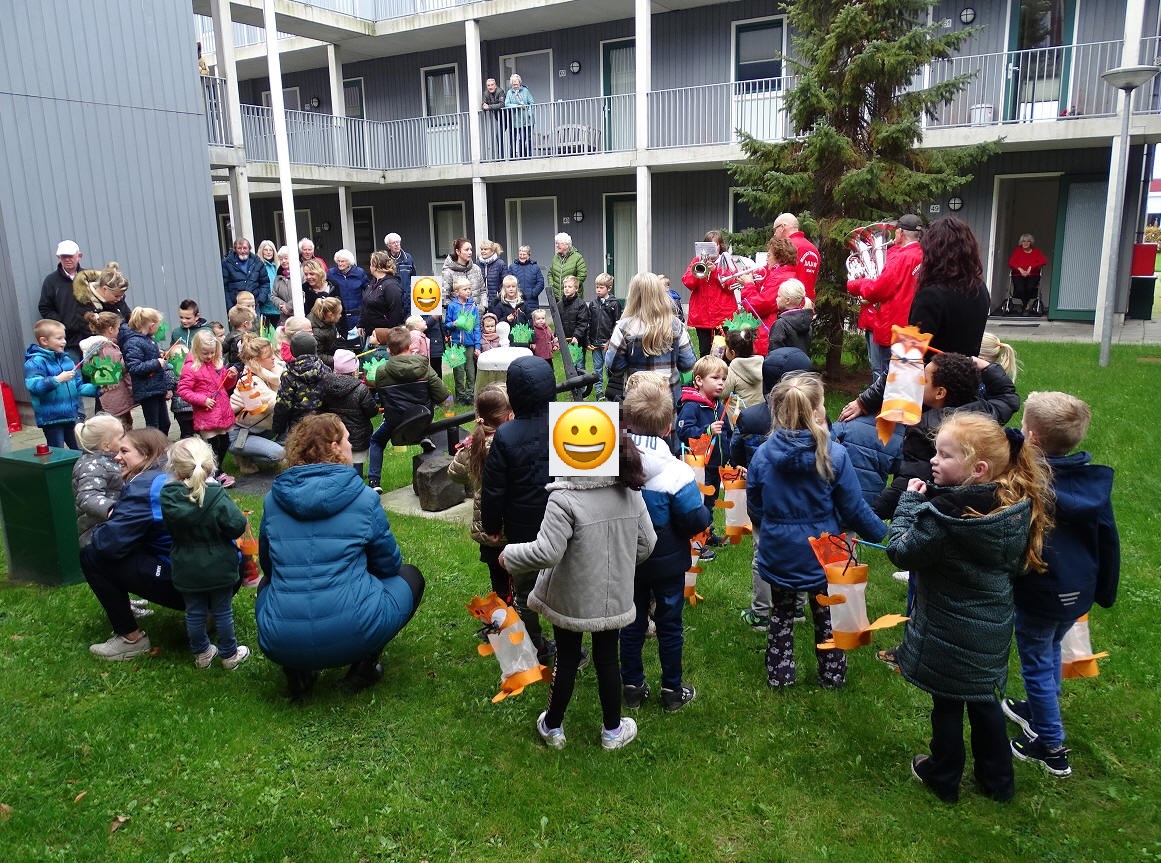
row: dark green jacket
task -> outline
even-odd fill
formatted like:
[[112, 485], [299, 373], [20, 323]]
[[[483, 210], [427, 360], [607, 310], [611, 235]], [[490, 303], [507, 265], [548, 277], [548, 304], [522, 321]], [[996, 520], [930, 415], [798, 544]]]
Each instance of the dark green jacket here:
[[223, 488], [215, 483], [207, 484], [202, 507], [189, 500], [189, 489], [183, 482], [171, 481], [162, 488], [160, 498], [163, 520], [174, 541], [171, 556], [173, 586], [183, 593], [195, 593], [233, 586], [239, 579], [239, 552], [234, 542], [245, 530], [247, 519]]
[[[989, 701], [1005, 690], [1014, 614], [1012, 580], [1022, 574], [1030, 527], [1031, 505], [1026, 499], [1008, 508], [993, 511], [985, 502], [994, 502], [995, 484], [935, 490], [950, 496], [961, 492], [975, 511], [990, 513], [982, 517], [949, 514], [942, 501], [930, 502], [917, 492], [905, 491], [901, 496], [890, 526], [887, 555], [895, 565], [912, 571], [916, 599], [898, 653], [899, 668], [906, 680], [935, 696], [968, 701]], [[986, 505], [978, 505], [982, 494]]]

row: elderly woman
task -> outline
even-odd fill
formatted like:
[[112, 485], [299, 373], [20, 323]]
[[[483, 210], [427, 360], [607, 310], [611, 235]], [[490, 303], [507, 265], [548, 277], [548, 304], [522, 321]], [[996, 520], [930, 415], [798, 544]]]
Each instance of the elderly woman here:
[[[335, 266], [326, 271], [328, 279], [337, 284], [344, 309], [350, 314], [356, 313], [362, 307], [362, 297], [369, 281], [367, 274], [364, 270], [356, 265], [354, 254], [346, 249], [340, 249], [334, 256]], [[345, 337], [346, 333], [340, 334]]]
[[506, 117], [511, 133], [511, 153], [513, 158], [528, 158], [531, 154], [531, 132], [535, 122], [532, 107], [534, 103], [533, 95], [523, 84], [521, 76], [514, 73], [510, 78], [510, 86], [504, 100]]
[[267, 282], [267, 290], [264, 298], [255, 297], [257, 310], [269, 326], [274, 327], [278, 326], [281, 312], [280, 308], [274, 296], [274, 288], [279, 272], [279, 263], [278, 254], [274, 243], [270, 240], [262, 240], [256, 251], [257, 258], [261, 261], [266, 270]]
[[910, 308], [909, 323], [932, 335], [930, 346], [936, 350], [974, 356], [978, 355], [991, 306], [990, 294], [983, 280], [983, 270], [978, 243], [969, 226], [955, 216], [945, 216], [931, 223], [919, 242], [923, 255], [918, 277], [916, 292]]
[[545, 287], [545, 281], [544, 272], [533, 258], [530, 246], [523, 245], [518, 248], [517, 259], [510, 264], [508, 270], [510, 275], [516, 277], [520, 293], [524, 299], [526, 312], [528, 316], [539, 307], [541, 295]]
[[290, 276], [289, 261], [290, 251], [287, 246], [281, 246], [277, 252], [277, 272], [271, 292], [271, 302], [277, 307], [279, 314], [278, 323], [280, 327], [293, 313], [293, 292], [290, 283]]
[[139, 627], [130, 593], [174, 610], [185, 610], [184, 599], [171, 582], [170, 556], [172, 541], [161, 518], [160, 491], [168, 479], [165, 472], [166, 435], [154, 427], [127, 431], [119, 443], [116, 459], [121, 466], [124, 483], [121, 495], [107, 520], [93, 528], [91, 543], [80, 551], [80, 564], [87, 582], [106, 613], [114, 634], [107, 640], [90, 646], [90, 653], [107, 660], [124, 661], [149, 652], [152, 648], [149, 637]]
[[1041, 251], [1034, 246], [1035, 241], [1032, 234], [1026, 233], [1020, 236], [1018, 246], [1012, 253], [1008, 262], [1011, 278], [1013, 298], [1020, 301], [1022, 311], [1027, 315], [1037, 315], [1041, 313], [1039, 293], [1039, 287], [1043, 267], [1049, 262]]
[[280, 463], [284, 456], [283, 447], [273, 440], [272, 423], [277, 392], [285, 366], [268, 339], [247, 333], [243, 336], [239, 352], [244, 367], [230, 397], [231, 407], [235, 415], [235, 423], [229, 434], [230, 448], [241, 474], [253, 474], [259, 469], [258, 463], [269, 465]]
[[349, 435], [337, 415], [326, 413], [305, 416], [292, 430], [286, 444], [286, 470], [276, 478], [264, 502], [258, 555], [265, 577], [255, 604], [260, 647], [271, 660], [282, 666], [295, 702], [309, 695], [321, 669], [351, 665], [346, 680], [354, 688], [375, 684], [381, 676], [380, 653], [410, 620], [422, 599], [425, 581], [416, 567], [404, 564], [378, 495], [363, 482], [352, 466]]
[[574, 248], [572, 239], [569, 234], [562, 232], [555, 235], [555, 251], [548, 270], [547, 281], [552, 290], [555, 299], [559, 302], [562, 296], [562, 285], [564, 277], [572, 275], [578, 279], [578, 293], [583, 299], [584, 293], [584, 284], [587, 274], [587, 268], [583, 256]]
[[486, 290], [481, 269], [474, 261], [472, 244], [466, 237], [459, 237], [454, 242], [452, 251], [445, 259], [441, 273], [443, 306], [445, 310], [454, 297], [454, 282], [460, 278], [466, 278], [472, 286], [472, 296], [478, 308], [486, 308]]

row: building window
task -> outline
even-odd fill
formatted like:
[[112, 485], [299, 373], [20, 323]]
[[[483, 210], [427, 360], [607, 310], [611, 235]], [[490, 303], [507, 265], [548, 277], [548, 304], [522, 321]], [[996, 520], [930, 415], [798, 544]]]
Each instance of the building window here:
[[365, 119], [364, 79], [360, 78], [344, 79], [343, 85], [344, 95], [344, 113], [346, 117]]
[[454, 65], [449, 66], [431, 67], [422, 69], [425, 116], [430, 117], [459, 113], [458, 68]]
[[738, 23], [735, 27], [734, 45], [735, 63], [735, 82], [780, 78], [783, 74], [782, 58], [785, 48], [784, 41], [785, 35], [783, 19], [779, 18], [752, 22]]
[[461, 201], [456, 202], [438, 202], [430, 204], [430, 218], [433, 254], [433, 272], [437, 273], [441, 272], [443, 261], [451, 252], [456, 239], [466, 234], [465, 204]]
[[[283, 97], [285, 110], [301, 110], [300, 91], [298, 87], [283, 88]], [[271, 92], [267, 90], [262, 92], [261, 100], [262, 106], [268, 108], [272, 107], [271, 102]]]

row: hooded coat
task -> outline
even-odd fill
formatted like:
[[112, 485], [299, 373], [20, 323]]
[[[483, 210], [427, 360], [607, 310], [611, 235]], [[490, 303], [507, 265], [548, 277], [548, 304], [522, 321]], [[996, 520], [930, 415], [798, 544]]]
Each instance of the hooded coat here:
[[[757, 450], [770, 434], [772, 420], [767, 402], [764, 397], [757, 403], [744, 409], [738, 417], [731, 443], [731, 463], [737, 466], [747, 467]], [[762, 362], [762, 392], [767, 395], [788, 371], [810, 371], [812, 367], [809, 356], [795, 348], [780, 348], [770, 352]]]
[[529, 314], [540, 305], [540, 297], [545, 287], [545, 279], [543, 270], [531, 257], [526, 263], [516, 260], [508, 265], [508, 273], [516, 277], [520, 291]]
[[[192, 352], [187, 355], [177, 386], [177, 394], [194, 407], [193, 416], [193, 428], [197, 432], [228, 429], [234, 425], [235, 417], [224, 380], [231, 367], [224, 365], [217, 369], [212, 363], [199, 364], [196, 369]], [[207, 400], [214, 399], [213, 407], [207, 407]]]
[[541, 570], [528, 599], [528, 607], [547, 618], [553, 624], [575, 632], [594, 632], [619, 629], [631, 623], [636, 616], [633, 600], [635, 566], [648, 558], [657, 540], [642, 494], [623, 485], [616, 477], [566, 477], [550, 483], [546, 510], [535, 541], [507, 545], [503, 553], [506, 568], [513, 573]]
[[812, 310], [807, 308], [785, 310], [775, 321], [770, 331], [767, 349], [771, 350], [783, 347], [794, 347], [810, 354], [811, 330], [814, 315]]
[[466, 264], [459, 263], [452, 255], [448, 255], [445, 259], [441, 273], [442, 293], [443, 304], [445, 308], [455, 299], [454, 282], [460, 278], [466, 279], [471, 285], [471, 294], [477, 305], [482, 308], [487, 308], [487, 292], [480, 267], [473, 261]]
[[24, 365], [25, 385], [30, 394], [36, 420], [38, 426], [77, 422], [80, 415], [80, 396], [98, 396], [100, 390], [91, 383], [84, 381], [79, 370], [71, 380], [60, 382], [55, 379], [58, 374], [75, 369], [74, 361], [64, 352], [58, 353], [33, 343], [26, 350]]
[[235, 542], [245, 531], [247, 519], [223, 487], [216, 483], [207, 483], [201, 507], [190, 499], [190, 490], [183, 482], [171, 481], [161, 489], [160, 496], [162, 515], [167, 529], [173, 539], [171, 558], [173, 586], [182, 593], [195, 593], [233, 587], [240, 579], [239, 564], [241, 556]]
[[168, 367], [160, 363], [160, 350], [153, 336], [140, 333], [123, 324], [118, 335], [126, 372], [131, 376], [133, 397], [139, 404], [145, 398], [165, 395], [170, 389], [170, 379], [171, 371], [167, 374]]
[[362, 452], [368, 450], [372, 432], [371, 419], [379, 413], [378, 403], [370, 389], [358, 378], [343, 374], [329, 373], [324, 376], [322, 383], [322, 411], [335, 413], [339, 417], [349, 434], [352, 452]]
[[270, 583], [257, 594], [256, 615], [260, 647], [267, 656], [283, 666], [305, 670], [338, 667], [375, 655], [401, 630], [415, 609], [412, 590], [399, 575], [402, 558], [378, 495], [366, 485], [350, 465], [312, 464], [291, 467], [276, 478], [266, 497], [259, 539], [259, 559]]
[[92, 528], [106, 520], [121, 494], [123, 483], [120, 464], [114, 460], [114, 452], [83, 452], [73, 467], [72, 476], [72, 486], [77, 517], [78, 542], [81, 548], [89, 544]]
[[547, 283], [552, 290], [555, 298], [559, 303], [563, 295], [563, 279], [570, 274], [578, 279], [578, 296], [584, 296], [584, 284], [587, 274], [587, 267], [583, 256], [574, 247], [570, 247], [567, 253], [563, 256], [558, 253], [553, 254], [547, 274]]

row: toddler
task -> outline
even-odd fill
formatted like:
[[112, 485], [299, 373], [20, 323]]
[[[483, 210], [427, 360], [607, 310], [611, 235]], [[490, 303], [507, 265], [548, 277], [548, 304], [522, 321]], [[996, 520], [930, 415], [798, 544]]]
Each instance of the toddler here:
[[93, 528], [107, 519], [112, 508], [120, 496], [123, 483], [121, 466], [116, 460], [120, 440], [125, 430], [117, 418], [105, 413], [99, 413], [75, 426], [75, 437], [83, 452], [74, 465], [72, 473], [72, 486], [77, 517], [78, 542], [82, 549], [89, 544]]
[[[183, 439], [171, 445], [168, 452], [168, 467], [173, 480], [164, 485], [160, 494], [160, 506], [166, 528], [173, 540], [171, 555], [173, 587], [180, 592], [185, 602], [187, 632], [195, 666], [200, 669], [208, 668], [216, 657], [220, 657], [223, 669], [234, 670], [249, 657], [250, 650], [236, 641], [232, 608], [232, 601], [239, 578], [239, 552], [234, 541], [243, 534], [247, 523], [246, 517], [221, 486], [210, 479], [216, 470], [213, 452], [203, 439], [195, 437]], [[210, 642], [205, 628], [209, 614], [214, 617], [218, 645]]]
[[154, 337], [163, 320], [161, 311], [146, 307], [135, 307], [131, 312], [127, 326], [122, 326], [119, 335], [119, 342], [127, 371], [130, 376], [134, 400], [140, 405], [147, 427], [154, 427], [168, 436], [170, 426], [167, 398], [173, 391], [173, 372], [166, 359], [162, 357]]
[[534, 356], [545, 360], [552, 366], [554, 353], [559, 347], [558, 342], [552, 331], [548, 326], [548, 319], [546, 310], [538, 309], [532, 312], [533, 339], [530, 347]]
[[726, 359], [728, 363], [728, 371], [724, 392], [727, 398], [737, 397], [741, 402], [741, 409], [764, 403], [762, 376], [764, 356], [755, 355], [755, 342], [757, 334], [752, 327], [727, 331], [726, 337]]
[[414, 315], [408, 317], [405, 321], [405, 325], [410, 333], [410, 353], [429, 359], [431, 350], [430, 342], [426, 334], [427, 324], [423, 316]]
[[73, 427], [83, 414], [80, 396], [96, 396], [100, 393], [97, 387], [78, 376], [74, 362], [65, 352], [66, 340], [65, 327], [57, 321], [42, 319], [34, 327], [36, 342], [27, 348], [24, 363], [25, 385], [30, 394], [37, 424], [41, 429], [49, 446], [78, 449]]
[[133, 428], [132, 409], [134, 405], [129, 376], [125, 373], [123, 357], [117, 342], [117, 337], [123, 320], [117, 312], [89, 313], [85, 316], [94, 335], [81, 341], [80, 346], [83, 353], [82, 372], [86, 372], [86, 368], [93, 359], [100, 358], [120, 367], [123, 374], [116, 383], [100, 386], [100, 409], [120, 420], [125, 430]]
[[[192, 348], [187, 356], [177, 387], [178, 395], [193, 406], [193, 425], [196, 434], [207, 441], [212, 448], [218, 465], [222, 466], [230, 445], [229, 432], [234, 424], [235, 416], [230, 404], [230, 392], [237, 380], [237, 372], [224, 364], [221, 346], [211, 333], [200, 331], [194, 335]], [[229, 488], [235, 484], [234, 478], [225, 473], [224, 469], [213, 478], [224, 487]]]
[[497, 331], [497, 316], [491, 312], [487, 312], [482, 316], [480, 352], [482, 353], [489, 350], [501, 347], [502, 345], [500, 334]]
[[379, 407], [374, 395], [360, 377], [359, 360], [351, 350], [340, 349], [334, 353], [334, 373], [323, 375], [321, 411], [336, 414], [348, 432], [352, 453], [352, 464], [362, 478], [363, 464], [367, 463], [372, 431], [371, 419], [379, 415]]

